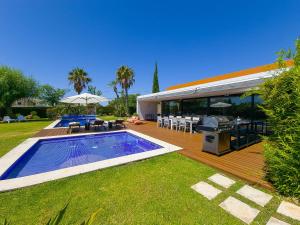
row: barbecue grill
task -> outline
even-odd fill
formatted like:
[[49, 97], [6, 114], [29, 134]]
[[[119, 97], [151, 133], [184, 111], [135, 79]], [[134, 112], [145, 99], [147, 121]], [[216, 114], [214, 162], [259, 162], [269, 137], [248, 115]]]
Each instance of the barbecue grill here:
[[232, 118], [224, 116], [208, 116], [203, 118], [202, 124], [197, 124], [196, 129], [197, 132], [202, 132], [203, 138], [203, 151], [209, 152], [217, 155], [221, 155], [226, 153], [230, 151], [231, 150], [230, 145], [230, 132], [233, 128], [234, 126], [234, 122]]

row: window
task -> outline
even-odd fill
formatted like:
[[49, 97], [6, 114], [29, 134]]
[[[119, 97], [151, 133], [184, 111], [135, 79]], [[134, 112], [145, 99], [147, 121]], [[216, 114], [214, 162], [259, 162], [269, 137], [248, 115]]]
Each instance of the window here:
[[198, 115], [206, 115], [207, 113], [208, 99], [206, 98], [200, 98], [196, 99], [186, 99], [182, 101], [182, 114], [185, 115], [191, 115], [189, 116]]
[[174, 100], [170, 101], [166, 101], [162, 102], [162, 114], [165, 115], [172, 115], [176, 116], [177, 115], [181, 115], [180, 105], [180, 101], [178, 100]]
[[252, 109], [251, 111], [252, 101], [252, 97], [250, 96], [243, 98], [241, 96], [237, 95], [235, 96], [215, 97], [211, 97], [210, 100], [209, 114], [212, 115], [223, 115], [228, 116], [239, 117], [247, 119], [251, 118]]
[[265, 120], [267, 118], [265, 114], [262, 110], [262, 109], [259, 108], [259, 104], [260, 106], [263, 102], [263, 101], [259, 95], [254, 95], [254, 102], [253, 115], [253, 119], [256, 120]]

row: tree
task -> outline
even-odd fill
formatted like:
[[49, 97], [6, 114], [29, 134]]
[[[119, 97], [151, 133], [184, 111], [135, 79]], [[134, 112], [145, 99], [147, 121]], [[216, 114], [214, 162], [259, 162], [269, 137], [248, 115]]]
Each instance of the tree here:
[[112, 88], [116, 96], [117, 97], [113, 100], [109, 102], [109, 105], [114, 108], [114, 114], [119, 116], [123, 116], [121, 115], [125, 114], [124, 105], [122, 99], [120, 99], [119, 91], [118, 90], [118, 81], [116, 79], [112, 81], [107, 85]]
[[73, 84], [75, 92], [76, 91], [79, 95], [82, 91], [82, 90], [86, 88], [87, 84], [91, 82], [92, 81], [90, 77], [89, 79], [87, 72], [86, 72], [82, 69], [77, 67], [70, 72], [69, 73], [68, 79], [70, 82], [70, 84]]
[[101, 96], [102, 94], [101, 90], [97, 90], [96, 86], [89, 85], [88, 88], [88, 93], [95, 95]]
[[[112, 108], [114, 109], [113, 114], [117, 116], [124, 116], [126, 115], [126, 111], [124, 107], [124, 104], [121, 103], [125, 101], [124, 100], [125, 96], [121, 96], [120, 98], [115, 98], [115, 99], [110, 101], [107, 107], [111, 109]], [[128, 96], [128, 100], [129, 114], [132, 114], [136, 112], [136, 106], [137, 96], [139, 96], [139, 94], [129, 94]]]
[[34, 97], [38, 95], [38, 85], [36, 81], [32, 78], [24, 76], [22, 72], [18, 70], [6, 66], [2, 66], [1, 68], [0, 66], [0, 108], [2, 108], [1, 113], [2, 114], [11, 112], [11, 104], [15, 101], [21, 98], [32, 97]]
[[65, 95], [66, 91], [66, 90], [58, 88], [55, 88], [50, 85], [46, 84], [47, 85], [42, 85], [40, 89], [40, 93], [39, 97], [46, 102], [51, 106], [54, 106], [58, 104], [60, 99]]
[[117, 81], [121, 86], [124, 94], [125, 100], [126, 115], [128, 116], [129, 115], [128, 98], [128, 89], [133, 85], [135, 81], [135, 77], [133, 69], [127, 66], [121, 66], [117, 71], [116, 76], [117, 74]]
[[115, 94], [117, 99], [119, 99], [119, 94], [117, 86], [118, 85], [118, 81], [116, 80], [111, 81], [108, 85], [108, 86], [112, 88], [113, 88], [113, 90]]
[[156, 93], [160, 91], [159, 86], [158, 76], [158, 72], [157, 63], [155, 63], [155, 69], [153, 79], [152, 89], [152, 93]]
[[[271, 126], [272, 134], [266, 137], [265, 138], [264, 151], [266, 162], [266, 176], [272, 183], [277, 190], [282, 194], [295, 197], [300, 199], [300, 191], [299, 187], [300, 175], [300, 40], [297, 40], [296, 45], [296, 49], [293, 53], [291, 50], [287, 51], [279, 51], [278, 64], [281, 68], [280, 73], [276, 73], [274, 77], [265, 81], [256, 93], [260, 94], [263, 101], [262, 109], [265, 113]], [[286, 59], [293, 59], [294, 63], [293, 67], [286, 69]]]

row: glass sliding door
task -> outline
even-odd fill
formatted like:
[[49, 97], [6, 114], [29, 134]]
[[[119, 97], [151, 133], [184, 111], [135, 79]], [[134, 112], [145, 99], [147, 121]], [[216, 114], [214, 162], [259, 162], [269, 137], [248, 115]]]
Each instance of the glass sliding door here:
[[254, 95], [245, 97], [241, 97], [241, 95], [230, 95], [228, 96], [222, 96], [208, 97], [188, 99], [179, 100], [163, 101], [162, 104], [162, 115], [181, 115], [185, 116], [208, 115], [218, 115], [231, 116], [235, 118], [239, 116], [240, 118], [252, 120], [263, 120], [267, 118], [264, 113], [259, 107], [259, 105], [262, 104], [262, 99], [258, 95]]
[[238, 116], [245, 119], [251, 119], [252, 109], [252, 97], [250, 96], [242, 98], [241, 96], [237, 95], [233, 96], [215, 97], [211, 97], [210, 100], [209, 114], [212, 115], [220, 115], [238, 117]]
[[208, 99], [206, 98], [198, 98], [196, 99], [186, 99], [182, 100], [182, 114], [188, 116], [203, 115], [207, 115]]
[[162, 114], [165, 115], [175, 115], [173, 116], [181, 115], [181, 107], [180, 100], [174, 100], [170, 101], [166, 101], [162, 102]]

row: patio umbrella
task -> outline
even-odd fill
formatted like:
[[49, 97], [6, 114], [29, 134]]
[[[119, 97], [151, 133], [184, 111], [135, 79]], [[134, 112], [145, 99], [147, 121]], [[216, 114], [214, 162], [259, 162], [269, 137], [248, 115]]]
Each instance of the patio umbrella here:
[[225, 112], [224, 108], [226, 108], [231, 106], [233, 105], [228, 103], [222, 102], [216, 102], [218, 103], [211, 104], [210, 107], [215, 108], [222, 108], [222, 113], [224, 116]]
[[72, 96], [66, 98], [61, 100], [60, 102], [74, 104], [82, 104], [84, 105], [103, 102], [107, 102], [108, 100], [108, 99], [102, 96], [94, 95], [87, 93], [83, 93], [83, 94]]
[[210, 107], [217, 108], [224, 108], [232, 106], [232, 104], [221, 102], [216, 102], [218, 103], [211, 104]]

